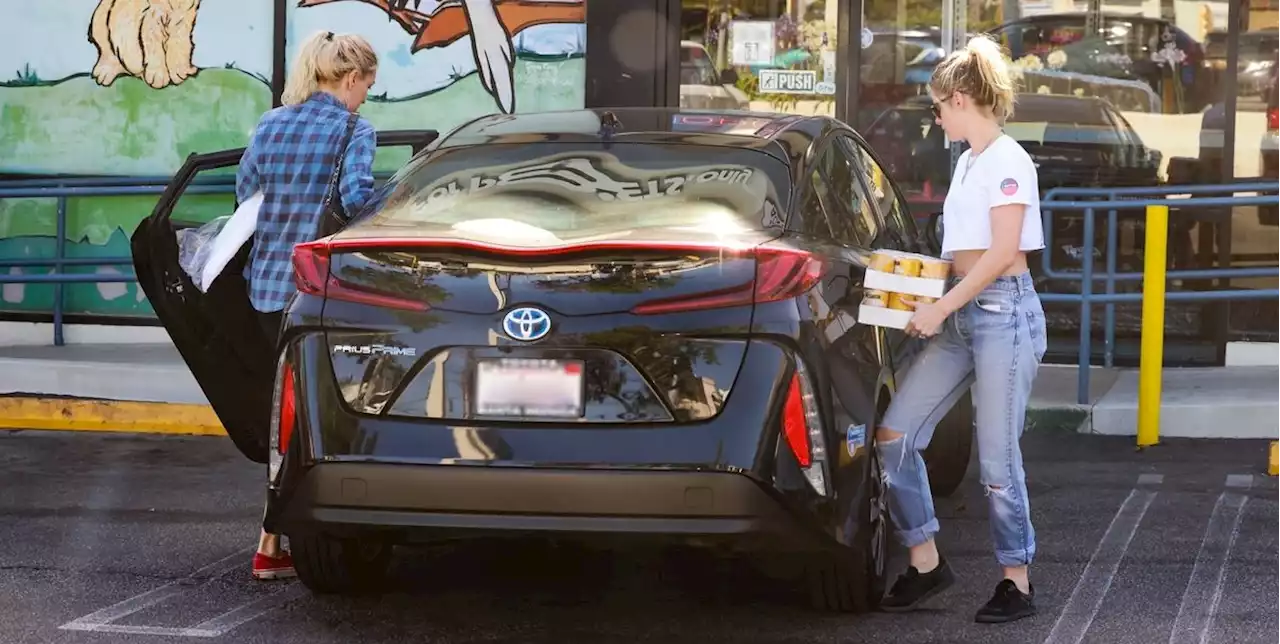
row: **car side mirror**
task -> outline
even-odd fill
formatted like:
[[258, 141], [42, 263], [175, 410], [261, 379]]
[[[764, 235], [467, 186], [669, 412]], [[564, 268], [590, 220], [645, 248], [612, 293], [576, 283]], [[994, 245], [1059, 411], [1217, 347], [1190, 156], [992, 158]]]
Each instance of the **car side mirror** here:
[[725, 69], [719, 73], [721, 83], [725, 85], [736, 85], [739, 80], [739, 77], [736, 71], [732, 69]]
[[924, 232], [927, 244], [932, 253], [936, 254], [941, 252], [943, 235], [943, 221], [941, 212], [935, 212], [929, 216], [928, 223], [924, 228]]
[[1159, 168], [1163, 159], [1163, 154], [1160, 150], [1152, 148], [1145, 148], [1144, 153], [1145, 161], [1148, 167]]

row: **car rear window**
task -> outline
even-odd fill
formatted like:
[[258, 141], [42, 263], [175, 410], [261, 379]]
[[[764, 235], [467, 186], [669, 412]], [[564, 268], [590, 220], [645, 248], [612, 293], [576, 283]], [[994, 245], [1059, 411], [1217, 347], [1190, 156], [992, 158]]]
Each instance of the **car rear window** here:
[[555, 234], [568, 233], [579, 236], [649, 227], [707, 229], [727, 232], [781, 227], [790, 191], [786, 165], [776, 158], [756, 150], [718, 146], [644, 143], [544, 143], [491, 144], [442, 150], [427, 161], [410, 165], [386, 186], [375, 212], [368, 215], [377, 226], [454, 226], [482, 221]]

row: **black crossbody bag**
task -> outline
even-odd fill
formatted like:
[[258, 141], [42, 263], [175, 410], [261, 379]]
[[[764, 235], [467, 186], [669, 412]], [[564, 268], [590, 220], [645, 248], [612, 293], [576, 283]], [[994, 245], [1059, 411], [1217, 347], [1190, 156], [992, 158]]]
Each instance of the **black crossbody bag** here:
[[322, 206], [321, 217], [317, 227], [316, 238], [322, 238], [336, 233], [346, 226], [349, 221], [349, 215], [345, 211], [339, 193], [339, 188], [346, 151], [350, 144], [358, 118], [357, 113], [353, 112], [349, 116], [344, 137], [338, 151], [326, 194]]

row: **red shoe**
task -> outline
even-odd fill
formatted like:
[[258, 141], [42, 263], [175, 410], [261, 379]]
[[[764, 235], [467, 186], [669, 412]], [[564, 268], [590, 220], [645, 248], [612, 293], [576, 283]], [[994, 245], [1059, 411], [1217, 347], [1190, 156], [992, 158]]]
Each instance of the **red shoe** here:
[[275, 580], [296, 577], [296, 572], [290, 554], [286, 551], [279, 557], [270, 557], [260, 553], [255, 553], [252, 562], [252, 576], [258, 580]]

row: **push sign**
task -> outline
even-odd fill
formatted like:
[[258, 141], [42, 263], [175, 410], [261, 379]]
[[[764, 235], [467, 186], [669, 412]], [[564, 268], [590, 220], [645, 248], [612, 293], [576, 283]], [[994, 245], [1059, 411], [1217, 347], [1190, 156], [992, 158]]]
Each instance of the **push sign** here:
[[760, 70], [758, 78], [759, 91], [763, 93], [806, 94], [812, 94], [816, 92], [817, 78], [817, 72], [812, 70]]

